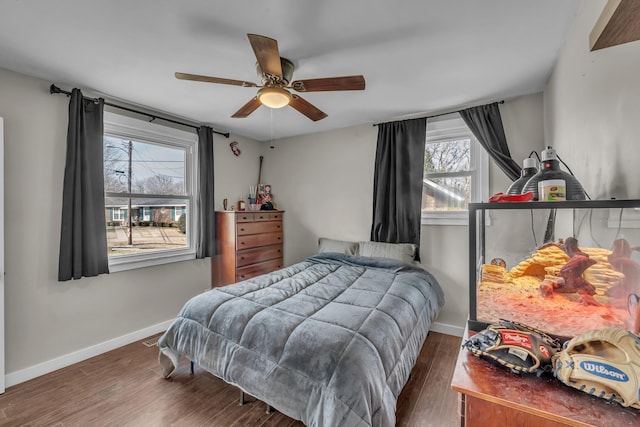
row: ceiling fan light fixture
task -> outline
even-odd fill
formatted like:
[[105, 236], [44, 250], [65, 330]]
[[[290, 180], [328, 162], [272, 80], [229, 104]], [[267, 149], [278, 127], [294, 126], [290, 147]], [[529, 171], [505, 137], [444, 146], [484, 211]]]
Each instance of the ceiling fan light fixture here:
[[264, 105], [270, 108], [280, 108], [284, 107], [288, 105], [292, 98], [291, 94], [286, 89], [279, 87], [262, 87], [258, 92], [257, 97], [260, 102]]

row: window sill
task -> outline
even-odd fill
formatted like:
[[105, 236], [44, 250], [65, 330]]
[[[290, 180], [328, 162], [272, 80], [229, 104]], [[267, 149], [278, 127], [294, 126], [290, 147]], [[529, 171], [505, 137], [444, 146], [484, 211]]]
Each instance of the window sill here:
[[464, 226], [468, 226], [469, 217], [469, 213], [465, 210], [466, 211], [448, 212], [437, 213], [431, 212], [427, 213], [423, 213], [421, 219], [421, 225], [443, 225]]
[[141, 268], [154, 266], [195, 259], [195, 251], [168, 251], [166, 252], [158, 252], [151, 254], [132, 255], [113, 258], [109, 260], [109, 269], [110, 273], [131, 270]]

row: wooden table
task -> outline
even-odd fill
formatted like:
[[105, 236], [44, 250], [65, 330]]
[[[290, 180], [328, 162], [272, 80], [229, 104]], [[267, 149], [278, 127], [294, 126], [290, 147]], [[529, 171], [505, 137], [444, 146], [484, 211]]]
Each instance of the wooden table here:
[[[450, 387], [460, 393], [460, 406], [461, 426], [466, 427], [546, 427], [569, 426], [594, 426], [609, 427], [640, 426], [640, 410], [621, 406], [586, 394], [563, 384], [550, 374], [546, 374], [541, 377], [525, 374], [518, 376], [507, 369], [476, 357], [466, 349], [461, 347]], [[470, 332], [465, 331], [463, 344]]]

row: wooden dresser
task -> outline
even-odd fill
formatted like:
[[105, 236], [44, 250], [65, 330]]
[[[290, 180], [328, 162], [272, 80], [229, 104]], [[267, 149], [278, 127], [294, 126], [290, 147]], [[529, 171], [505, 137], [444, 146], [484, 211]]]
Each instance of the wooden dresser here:
[[217, 211], [215, 215], [216, 231], [216, 254], [212, 259], [212, 287], [227, 285], [279, 269], [283, 267], [283, 211]]

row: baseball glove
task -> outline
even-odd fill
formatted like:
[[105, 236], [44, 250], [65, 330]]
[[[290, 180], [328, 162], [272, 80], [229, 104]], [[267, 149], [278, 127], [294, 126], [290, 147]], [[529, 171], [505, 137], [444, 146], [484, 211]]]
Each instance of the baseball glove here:
[[551, 357], [563, 348], [560, 341], [537, 329], [512, 321], [502, 319], [498, 322], [491, 324], [485, 329], [466, 340], [463, 346], [475, 355], [508, 368], [515, 373], [535, 373], [539, 375], [552, 369]]
[[565, 384], [597, 397], [617, 402], [626, 407], [640, 408], [640, 338], [632, 333], [623, 329], [613, 327], [604, 329], [592, 330], [573, 338], [565, 344], [565, 348], [554, 355], [552, 359], [555, 377]]

